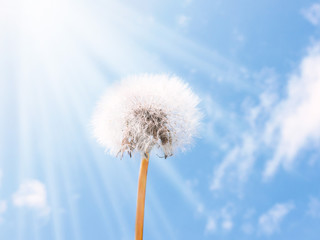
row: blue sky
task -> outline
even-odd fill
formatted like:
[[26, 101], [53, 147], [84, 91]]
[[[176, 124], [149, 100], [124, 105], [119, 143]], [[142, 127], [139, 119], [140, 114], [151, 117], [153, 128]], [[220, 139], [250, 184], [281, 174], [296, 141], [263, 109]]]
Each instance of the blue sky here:
[[141, 73], [163, 73], [176, 74], [189, 83], [202, 100], [200, 107], [205, 114], [200, 136], [189, 150], [165, 160], [152, 155], [149, 166], [144, 231], [144, 239], [300, 239], [317, 240], [320, 233], [320, 109], [320, 2], [304, 0], [291, 1], [287, 0], [201, 1], [188, 0], [170, 1], [150, 1], [54, 0], [2, 0], [0, 4], [0, 225], [0, 238], [6, 240], [65, 240], [133, 239], [134, 231], [137, 183], [139, 167], [139, 157], [118, 160], [108, 156], [92, 137], [90, 121], [95, 104], [108, 86], [126, 76]]

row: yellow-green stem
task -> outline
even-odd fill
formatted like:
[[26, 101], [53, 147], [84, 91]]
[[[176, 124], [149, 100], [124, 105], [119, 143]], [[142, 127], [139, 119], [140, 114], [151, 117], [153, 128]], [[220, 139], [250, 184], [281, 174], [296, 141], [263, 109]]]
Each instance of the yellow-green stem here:
[[145, 198], [146, 186], [149, 158], [149, 154], [145, 154], [147, 155], [147, 157], [143, 157], [141, 161], [139, 177], [138, 184], [137, 205], [136, 215], [135, 236], [135, 240], [142, 240], [143, 238], [143, 230], [144, 218]]

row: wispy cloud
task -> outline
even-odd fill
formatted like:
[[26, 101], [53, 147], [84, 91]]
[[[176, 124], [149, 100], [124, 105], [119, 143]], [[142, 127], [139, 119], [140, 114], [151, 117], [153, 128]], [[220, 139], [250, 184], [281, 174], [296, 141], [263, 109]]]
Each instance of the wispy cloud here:
[[228, 203], [222, 208], [217, 212], [213, 214], [208, 214], [207, 221], [205, 229], [205, 234], [212, 234], [218, 231], [219, 230], [226, 231], [228, 232], [232, 230], [234, 226], [233, 218], [235, 214], [234, 204]]
[[249, 235], [253, 233], [254, 232], [254, 228], [252, 224], [250, 223], [245, 223], [241, 226], [241, 230], [246, 234]]
[[283, 220], [289, 213], [289, 212], [293, 210], [295, 206], [292, 202], [288, 202], [288, 203], [277, 204], [275, 205], [265, 213], [259, 217], [259, 231], [265, 234], [270, 235], [274, 233], [280, 229], [280, 225]]
[[304, 9], [301, 11], [303, 15], [310, 23], [314, 25], [318, 25], [320, 22], [320, 5], [319, 3], [315, 3], [308, 8]]
[[1, 200], [0, 203], [0, 225], [4, 220], [2, 217], [3, 213], [5, 213], [7, 209], [7, 202], [3, 200]]
[[[250, 74], [252, 78], [259, 82], [263, 82], [263, 91], [259, 93], [254, 103], [251, 99], [245, 99], [241, 104], [240, 113], [232, 115], [230, 111], [223, 109], [212, 100], [205, 98], [207, 109], [215, 109], [210, 111], [207, 110], [210, 120], [207, 126], [207, 134], [212, 138], [218, 134], [214, 131], [217, 127], [226, 129], [224, 136], [218, 136], [221, 137], [217, 142], [222, 142], [221, 151], [226, 152], [223, 160], [215, 167], [212, 181], [210, 186], [211, 190], [218, 190], [227, 185], [232, 187], [233, 190], [239, 190], [248, 179], [263, 145], [263, 141], [262, 137], [267, 119], [277, 101], [276, 89], [277, 75], [272, 69], [265, 68], [258, 72]], [[242, 126], [238, 129], [233, 128], [235, 125]], [[232, 140], [225, 137], [225, 136], [232, 136]], [[228, 119], [232, 119], [231, 123]], [[237, 121], [240, 124], [235, 124]]]
[[227, 219], [223, 221], [222, 224], [222, 228], [227, 231], [228, 231], [232, 230], [233, 226], [233, 221], [232, 223], [231, 219]]
[[188, 17], [185, 15], [179, 15], [176, 20], [178, 25], [181, 27], [187, 27], [190, 21], [190, 17]]
[[253, 222], [253, 217], [255, 216], [256, 210], [253, 208], [249, 208], [245, 213], [243, 217], [244, 222], [243, 223], [241, 226], [241, 228], [242, 232], [248, 235], [253, 234], [255, 231], [256, 230], [252, 222]]
[[235, 213], [235, 208], [233, 204], [228, 204], [223, 208], [221, 210], [222, 228], [224, 230], [228, 231], [232, 230], [233, 226], [233, 221], [232, 219]]
[[205, 233], [208, 234], [214, 233], [217, 229], [217, 224], [214, 218], [212, 217], [208, 217], [205, 229]]
[[242, 141], [240, 145], [235, 147], [231, 150], [229, 152], [220, 165], [215, 169], [213, 180], [211, 184], [211, 190], [219, 190], [222, 186], [222, 181], [227, 175], [229, 180], [234, 181], [238, 181], [242, 182], [242, 181], [246, 180], [248, 173], [252, 167], [254, 160], [254, 156], [253, 156], [255, 149], [254, 139], [250, 136], [245, 135], [242, 137]]
[[273, 176], [281, 164], [286, 168], [290, 168], [298, 152], [302, 150], [308, 143], [320, 141], [320, 110], [319, 106], [320, 100], [320, 42], [309, 49], [308, 55], [302, 60], [298, 73], [291, 76], [288, 83], [287, 90], [287, 97], [276, 105], [271, 114], [270, 118], [266, 124], [266, 129], [265, 140], [271, 146], [276, 143], [274, 156], [267, 164], [264, 173], [265, 178]]
[[[225, 149], [226, 153], [220, 164], [215, 168], [212, 181], [210, 186], [211, 190], [216, 190], [220, 189], [225, 185], [239, 186], [247, 180], [254, 167], [255, 162], [258, 157], [264, 155], [263, 159], [266, 162], [262, 174], [264, 179], [269, 179], [274, 176], [279, 168], [283, 167], [287, 170], [291, 169], [296, 160], [297, 155], [307, 147], [315, 148], [320, 142], [320, 110], [319, 106], [320, 98], [320, 41], [308, 49], [306, 56], [302, 59], [298, 69], [293, 72], [288, 79], [288, 83], [284, 90], [286, 92], [285, 97], [281, 98], [276, 94], [279, 90], [275, 81], [277, 75], [272, 73], [265, 75], [267, 89], [260, 93], [257, 105], [249, 105], [243, 113], [246, 123], [244, 130], [236, 133], [240, 137]], [[217, 122], [216, 118], [212, 118], [214, 123]], [[267, 149], [269, 154], [264, 154]]]
[[4, 213], [7, 209], [7, 205], [6, 201], [2, 200], [1, 202], [0, 200], [0, 214]]
[[311, 197], [309, 201], [308, 207], [307, 214], [315, 218], [320, 218], [320, 203], [319, 199], [315, 198], [316, 197]]
[[46, 188], [44, 184], [37, 180], [27, 180], [20, 185], [19, 188], [16, 193], [13, 194], [12, 199], [14, 205], [18, 207], [25, 207], [30, 208], [36, 210], [40, 216], [45, 216], [49, 215], [50, 211], [50, 207], [48, 206]]

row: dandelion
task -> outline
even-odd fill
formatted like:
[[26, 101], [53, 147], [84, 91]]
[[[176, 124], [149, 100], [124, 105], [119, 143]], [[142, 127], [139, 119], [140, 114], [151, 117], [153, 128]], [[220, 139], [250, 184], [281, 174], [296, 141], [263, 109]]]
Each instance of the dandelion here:
[[114, 156], [122, 157], [126, 152], [130, 157], [136, 153], [140, 153], [142, 158], [138, 183], [138, 193], [136, 223], [136, 240], [141, 240], [143, 237], [143, 227], [146, 179], [150, 153], [154, 148], [165, 158], [172, 156], [179, 149], [184, 150], [186, 146], [190, 144], [193, 138], [197, 133], [201, 116], [200, 112], [197, 106], [199, 102], [199, 98], [192, 92], [188, 85], [179, 78], [175, 76], [163, 75], [151, 75], [146, 74], [129, 77], [109, 88], [98, 104], [93, 117], [93, 125], [94, 135], [99, 143], [106, 148], [107, 152]]

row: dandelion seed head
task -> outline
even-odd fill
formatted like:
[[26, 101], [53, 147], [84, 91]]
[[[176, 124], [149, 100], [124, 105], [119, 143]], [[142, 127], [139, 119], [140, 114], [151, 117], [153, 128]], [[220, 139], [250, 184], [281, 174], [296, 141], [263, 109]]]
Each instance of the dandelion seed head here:
[[94, 135], [99, 143], [104, 146], [111, 155], [122, 157], [125, 152], [131, 156], [134, 152], [139, 152], [143, 154], [148, 153], [154, 148], [159, 149], [163, 154], [165, 158], [174, 154], [179, 149], [184, 150], [186, 146], [190, 144], [198, 129], [201, 118], [201, 114], [198, 108], [199, 99], [191, 90], [189, 86], [178, 77], [163, 74], [155, 75], [146, 74], [128, 77], [110, 87], [98, 103], [92, 119], [93, 129]]

